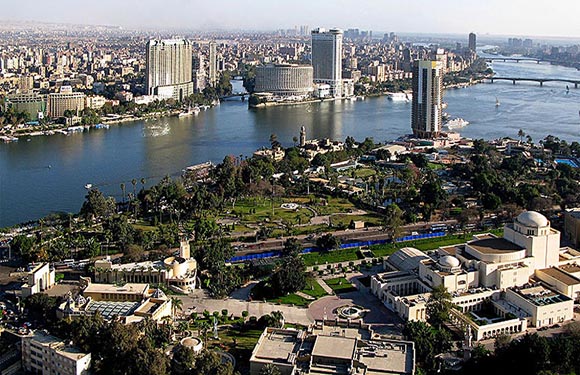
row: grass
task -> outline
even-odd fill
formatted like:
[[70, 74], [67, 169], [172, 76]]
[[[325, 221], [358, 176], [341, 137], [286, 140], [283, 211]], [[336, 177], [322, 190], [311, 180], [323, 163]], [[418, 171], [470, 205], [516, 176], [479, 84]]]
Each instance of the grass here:
[[308, 254], [302, 255], [303, 259], [306, 266], [321, 265], [328, 263], [332, 263], [347, 262], [356, 260], [364, 258], [360, 253], [358, 248], [352, 248], [350, 249], [344, 249], [336, 250], [325, 252], [315, 252]]
[[484, 232], [478, 232], [455, 235], [450, 235], [443, 237], [402, 242], [379, 245], [375, 245], [370, 247], [374, 257], [381, 257], [393, 254], [393, 253], [402, 248], [407, 247], [413, 247], [422, 251], [434, 250], [442, 247], [465, 243], [467, 241], [471, 240], [472, 236], [477, 233], [485, 233], [490, 232], [496, 235], [501, 235], [504, 231], [501, 229], [497, 229]]
[[329, 279], [325, 280], [326, 284], [337, 294], [349, 292], [356, 290], [356, 289], [346, 278], [342, 277], [337, 277], [339, 278]]
[[445, 169], [445, 166], [441, 164], [435, 163], [431, 163], [430, 161], [427, 165], [429, 169], [434, 170], [438, 170]]
[[366, 178], [372, 176], [376, 174], [376, 171], [372, 169], [368, 168], [361, 168], [355, 170], [355, 176], [358, 178]]
[[317, 299], [326, 295], [328, 294], [325, 291], [315, 279], [309, 278], [306, 283], [306, 287], [302, 290], [302, 292]]
[[351, 221], [363, 221], [367, 224], [373, 226], [377, 226], [381, 224], [381, 217], [375, 214], [359, 215], [336, 214], [331, 217], [331, 222], [334, 227], [342, 227], [346, 228], [350, 225]]
[[347, 199], [343, 198], [329, 197], [327, 200], [327, 206], [319, 205], [312, 207], [321, 215], [327, 215], [341, 213], [346, 213], [350, 212], [356, 208], [354, 204]]

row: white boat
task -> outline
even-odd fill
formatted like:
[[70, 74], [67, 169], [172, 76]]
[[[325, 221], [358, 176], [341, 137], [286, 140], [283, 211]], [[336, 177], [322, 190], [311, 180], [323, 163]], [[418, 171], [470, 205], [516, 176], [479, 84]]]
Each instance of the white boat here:
[[462, 128], [470, 124], [469, 123], [469, 122], [461, 118], [456, 118], [448, 121], [443, 125], [447, 127], [447, 128], [451, 130], [454, 129]]
[[496, 96], [496, 101], [495, 106], [498, 107], [500, 106], [500, 103], [498, 98]]
[[200, 111], [200, 108], [198, 107], [189, 107], [187, 111], [180, 112], [178, 115], [178, 117], [185, 117], [193, 115], [197, 115]]
[[84, 186], [87, 190], [88, 190], [92, 188], [92, 184], [88, 183]]
[[407, 102], [410, 100], [407, 95], [408, 94], [402, 93], [392, 93], [388, 94], [388, 99], [393, 101], [394, 102]]

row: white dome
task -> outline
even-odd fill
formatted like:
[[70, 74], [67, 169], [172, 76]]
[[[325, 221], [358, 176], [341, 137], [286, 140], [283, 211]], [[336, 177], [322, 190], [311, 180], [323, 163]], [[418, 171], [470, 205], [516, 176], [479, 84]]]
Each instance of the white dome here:
[[453, 268], [459, 267], [460, 263], [460, 262], [456, 257], [449, 255], [445, 256], [444, 256], [439, 259], [439, 263], [441, 266]]
[[517, 221], [523, 225], [529, 227], [544, 227], [549, 225], [548, 219], [540, 213], [533, 211], [527, 211], [522, 213], [517, 217]]

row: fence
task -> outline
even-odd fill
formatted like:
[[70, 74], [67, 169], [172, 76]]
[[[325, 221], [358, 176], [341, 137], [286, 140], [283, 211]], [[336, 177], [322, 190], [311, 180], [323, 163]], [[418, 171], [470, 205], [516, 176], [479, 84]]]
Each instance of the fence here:
[[[268, 251], [270, 252], [256, 253], [233, 257], [228, 261], [231, 263], [235, 263], [261, 259], [277, 257], [281, 257], [282, 251]], [[395, 242], [405, 242], [424, 239], [442, 237], [446, 235], [446, 232], [432, 232], [434, 233], [429, 233], [407, 236], [402, 237], [395, 239]], [[375, 245], [379, 245], [392, 242], [388, 239], [383, 240], [377, 240], [354, 242], [340, 245], [340, 249], [344, 249], [362, 247]], [[301, 254], [307, 254], [320, 251], [320, 249], [316, 247], [310, 247], [302, 250]]]

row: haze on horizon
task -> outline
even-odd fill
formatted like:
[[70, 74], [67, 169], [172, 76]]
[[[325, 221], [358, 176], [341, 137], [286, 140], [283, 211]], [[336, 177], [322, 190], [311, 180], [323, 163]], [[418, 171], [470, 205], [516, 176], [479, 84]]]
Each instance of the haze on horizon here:
[[236, 0], [223, 0], [218, 2], [197, 0], [101, 0], [97, 2], [86, 2], [75, 0], [57, 0], [49, 3], [39, 0], [22, 0], [3, 4], [2, 19], [12, 21], [36, 21], [93, 25], [98, 24], [115, 25], [133, 28], [182, 28], [196, 30], [266, 30], [287, 29], [295, 26], [356, 28], [378, 31], [393, 31], [403, 33], [466, 33], [474, 31], [480, 34], [580, 37], [580, 23], [576, 20], [580, 10], [580, 0], [559, 0], [553, 3], [537, 0], [440, 0], [436, 1], [420, 0], [403, 1], [383, 0], [282, 0], [251, 0], [243, 2]]

